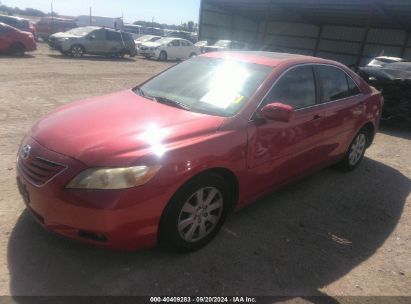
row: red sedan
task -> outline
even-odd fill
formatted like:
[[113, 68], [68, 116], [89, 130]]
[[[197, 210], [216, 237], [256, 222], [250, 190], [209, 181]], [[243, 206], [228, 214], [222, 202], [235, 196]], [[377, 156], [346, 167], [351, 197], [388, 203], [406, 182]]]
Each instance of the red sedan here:
[[25, 52], [35, 51], [37, 47], [33, 34], [29, 32], [25, 32], [1, 22], [0, 23], [0, 53], [8, 53], [14, 56], [23, 56]]
[[26, 204], [35, 219], [48, 230], [68, 237], [100, 246], [121, 249], [136, 249], [161, 244], [178, 250], [195, 250], [205, 245], [218, 233], [229, 211], [239, 209], [266, 193], [315, 170], [335, 164], [345, 171], [353, 170], [360, 164], [366, 149], [372, 142], [379, 122], [383, 100], [380, 94], [345, 66], [336, 62], [305, 56], [263, 52], [217, 52], [203, 55], [176, 65], [133, 89], [68, 104], [56, 110], [38, 122], [22, 142], [17, 160], [18, 184]]

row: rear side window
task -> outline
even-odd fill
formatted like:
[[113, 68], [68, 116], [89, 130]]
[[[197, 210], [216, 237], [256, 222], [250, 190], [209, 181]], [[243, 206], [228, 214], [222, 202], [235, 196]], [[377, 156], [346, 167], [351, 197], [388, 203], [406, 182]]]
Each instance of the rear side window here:
[[348, 76], [345, 77], [347, 77], [348, 85], [348, 96], [352, 96], [360, 94], [361, 92], [358, 87], [356, 83]]
[[320, 78], [322, 84], [323, 92], [322, 101], [325, 102], [333, 101], [356, 95], [361, 93], [357, 85], [345, 72], [338, 68], [330, 66], [317, 66], [316, 69]]
[[116, 41], [122, 41], [121, 34], [118, 32], [111, 31], [107, 31], [107, 40]]
[[316, 88], [314, 74], [312, 66], [308, 65], [304, 65], [292, 69], [285, 73], [278, 81], [269, 93], [264, 101], [264, 105], [273, 102], [279, 102], [290, 105], [295, 109], [311, 106], [316, 104]]

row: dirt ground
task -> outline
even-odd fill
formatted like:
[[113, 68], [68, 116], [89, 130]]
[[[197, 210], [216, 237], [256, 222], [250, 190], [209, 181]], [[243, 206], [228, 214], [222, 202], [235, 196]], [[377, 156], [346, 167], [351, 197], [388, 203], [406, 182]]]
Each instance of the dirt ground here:
[[355, 172], [343, 174], [331, 169], [326, 169], [263, 199], [230, 217], [218, 237], [208, 246], [197, 252], [185, 255], [165, 253], [155, 249], [133, 252], [115, 252], [91, 247], [48, 234], [30, 218], [18, 193], [15, 182], [15, 156], [21, 139], [37, 119], [60, 105], [86, 97], [99, 95], [130, 87], [173, 64], [137, 59], [114, 60], [92, 57], [77, 60], [63, 57], [40, 43], [39, 50], [23, 58], [0, 57], [0, 295], [236, 295], [273, 295], [293, 298], [298, 295], [359, 296], [411, 296], [411, 125], [384, 124], [360, 167]]

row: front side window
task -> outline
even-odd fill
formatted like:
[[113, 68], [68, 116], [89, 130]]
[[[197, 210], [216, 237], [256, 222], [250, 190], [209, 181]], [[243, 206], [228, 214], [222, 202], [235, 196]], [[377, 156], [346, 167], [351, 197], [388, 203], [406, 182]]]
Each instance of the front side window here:
[[182, 46], [189, 47], [187, 46], [191, 46], [191, 43], [187, 42], [189, 41], [182, 40], [181, 42]]
[[295, 109], [311, 106], [316, 104], [316, 88], [314, 74], [312, 66], [308, 65], [296, 67], [283, 74], [269, 93], [263, 103], [263, 105], [275, 102], [280, 102], [291, 106]]
[[90, 33], [90, 35], [93, 35], [95, 40], [106, 40], [106, 33], [107, 31], [103, 29], [98, 29], [100, 30], [96, 30]]
[[178, 40], [173, 40], [172, 42], [171, 40], [170, 46], [175, 47], [179, 47], [180, 45], [180, 41]]
[[165, 100], [173, 101], [195, 112], [203, 113], [220, 116], [231, 116], [239, 112], [242, 107], [248, 102], [250, 98], [260, 86], [274, 68], [272, 67], [259, 64], [248, 63], [229, 59], [217, 58], [207, 58], [197, 57], [197, 58], [181, 63], [152, 79], [140, 87], [135, 89], [135, 93], [151, 98], [155, 101], [161, 102]]
[[0, 34], [5, 34], [9, 33], [9, 29], [6, 27], [0, 25]]

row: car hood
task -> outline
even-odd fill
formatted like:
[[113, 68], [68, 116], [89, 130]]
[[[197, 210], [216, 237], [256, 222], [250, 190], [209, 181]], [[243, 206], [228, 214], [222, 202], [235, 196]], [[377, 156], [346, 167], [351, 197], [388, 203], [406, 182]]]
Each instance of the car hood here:
[[162, 44], [155, 42], [145, 42], [141, 44], [141, 46], [150, 47], [157, 47], [162, 45]]
[[59, 32], [57, 33], [56, 33], [50, 36], [52, 38], [78, 38], [82, 36], [78, 36], [65, 32]]
[[71, 157], [91, 166], [109, 166], [132, 165], [141, 155], [161, 156], [176, 145], [183, 142], [215, 133], [225, 118], [192, 112], [158, 103], [135, 94], [133, 91], [129, 90], [104, 96], [87, 99], [62, 106], [42, 119], [33, 126], [31, 136], [42, 145], [51, 150]]

